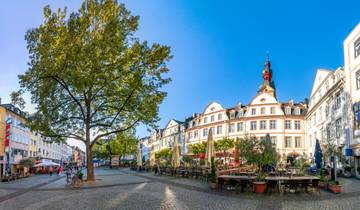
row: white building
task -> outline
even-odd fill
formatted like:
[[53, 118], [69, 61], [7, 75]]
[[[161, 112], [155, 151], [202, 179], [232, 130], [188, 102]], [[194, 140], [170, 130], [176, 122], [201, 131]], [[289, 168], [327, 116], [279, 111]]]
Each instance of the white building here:
[[188, 122], [186, 133], [186, 141], [188, 145], [202, 142], [207, 140], [209, 130], [212, 129], [213, 137], [216, 141], [225, 137], [234, 139], [235, 141], [248, 135], [263, 138], [269, 134], [274, 145], [279, 154], [284, 161], [289, 160], [291, 161], [294, 157], [302, 155], [309, 155], [308, 145], [305, 140], [304, 116], [307, 110], [307, 103], [295, 103], [291, 100], [283, 104], [277, 100], [275, 86], [272, 77], [272, 71], [270, 67], [270, 61], [267, 60], [262, 74], [264, 80], [258, 91], [257, 95], [253, 98], [247, 106], [238, 103], [235, 107], [229, 108], [225, 108], [218, 103], [214, 102], [209, 104], [201, 114], [194, 114], [193, 119]]
[[314, 154], [316, 141], [317, 139], [323, 148], [329, 145], [332, 145], [340, 149], [345, 156], [345, 149], [349, 147], [350, 142], [351, 118], [351, 104], [349, 95], [345, 89], [345, 78], [344, 69], [341, 67], [333, 71], [322, 69], [318, 70], [314, 81], [309, 103], [309, 107], [306, 119], [306, 125], [307, 141], [312, 154]]
[[353, 156], [355, 157], [355, 170], [358, 177], [360, 177], [359, 169], [357, 170], [360, 165], [360, 22], [347, 37], [344, 42], [344, 68], [346, 80], [346, 89], [350, 95], [352, 105], [353, 113], [352, 117], [353, 121], [353, 132], [351, 132], [351, 144]]

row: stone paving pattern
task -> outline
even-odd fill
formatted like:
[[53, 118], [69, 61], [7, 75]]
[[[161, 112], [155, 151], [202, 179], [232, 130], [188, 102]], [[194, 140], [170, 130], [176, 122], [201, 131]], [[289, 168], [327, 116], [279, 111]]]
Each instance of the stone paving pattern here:
[[[283, 195], [285, 196], [273, 195], [258, 196], [253, 194], [213, 191], [208, 188], [207, 183], [196, 180], [163, 176], [155, 176], [150, 173], [139, 173], [130, 171], [126, 169], [114, 170], [96, 169], [96, 175], [97, 181], [93, 183], [85, 183], [83, 189], [76, 189], [66, 186], [65, 179], [60, 177], [60, 180], [52, 181], [58, 177], [42, 176], [37, 176], [22, 180], [10, 183], [0, 183], [0, 209], [5, 210], [12, 209], [16, 210], [21, 209], [91, 209], [295, 209], [359, 209], [360, 203], [360, 180], [350, 179], [342, 180], [346, 191], [340, 195], [334, 195], [323, 191], [319, 194]], [[1, 202], [3, 196], [15, 194], [10, 198]], [[50, 182], [43, 186], [37, 187], [39, 184]], [[24, 190], [31, 188], [28, 192]], [[17, 194], [19, 191], [24, 193]]]

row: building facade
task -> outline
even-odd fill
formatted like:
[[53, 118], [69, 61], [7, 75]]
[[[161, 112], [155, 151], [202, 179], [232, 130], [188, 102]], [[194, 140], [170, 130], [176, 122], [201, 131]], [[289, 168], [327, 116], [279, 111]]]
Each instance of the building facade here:
[[360, 114], [360, 22], [357, 25], [347, 37], [344, 42], [344, 70], [346, 81], [346, 89], [349, 94], [351, 99], [352, 109], [352, 128], [350, 133], [351, 137], [351, 141], [350, 143], [352, 150], [352, 154], [355, 160], [355, 171], [357, 176], [360, 177]]
[[273, 144], [282, 160], [289, 161], [298, 156], [309, 155], [309, 150], [305, 141], [305, 121], [304, 117], [307, 111], [307, 102], [295, 103], [291, 100], [285, 103], [278, 102], [276, 95], [276, 90], [272, 76], [272, 72], [269, 59], [267, 60], [262, 74], [263, 78], [263, 82], [254, 98], [246, 106], [239, 103], [235, 106], [231, 108], [225, 108], [218, 103], [214, 102], [208, 105], [201, 114], [194, 114], [188, 123], [186, 131], [186, 141], [187, 145], [203, 142], [207, 140], [209, 130], [212, 129], [213, 137], [215, 141], [224, 138], [231, 138], [236, 141], [247, 136], [254, 136], [259, 138], [263, 138], [269, 133]]
[[320, 145], [324, 148], [324, 147], [332, 145], [336, 147], [345, 155], [345, 151], [350, 145], [350, 131], [352, 127], [351, 110], [351, 104], [350, 97], [345, 88], [345, 78], [344, 69], [341, 67], [334, 71], [322, 69], [318, 70], [315, 78], [309, 104], [309, 110], [306, 117], [307, 123], [306, 129], [307, 137], [312, 154], [314, 153], [316, 140], [319, 140]]
[[40, 135], [35, 132], [31, 132], [26, 126], [28, 119], [28, 114], [22, 111], [16, 107], [10, 104], [1, 104], [0, 109], [0, 174], [4, 175], [7, 173], [19, 173], [19, 163], [22, 159], [33, 158], [38, 162], [43, 160], [61, 163], [70, 159], [72, 150], [66, 143], [56, 143], [46, 142]]
[[25, 126], [27, 121], [27, 114], [16, 107], [10, 104], [1, 104], [0, 107], [1, 111], [0, 112], [3, 116], [1, 117], [2, 121], [1, 124], [6, 126], [1, 126], [4, 128], [1, 141], [4, 142], [3, 152], [3, 162], [1, 170], [3, 176], [7, 173], [19, 173], [19, 163], [21, 160], [29, 157], [29, 145], [31, 145], [31, 133], [30, 129]]
[[187, 149], [185, 141], [185, 123], [171, 118], [163, 129], [157, 129], [153, 132], [149, 138], [149, 142], [148, 146], [150, 150], [149, 153], [150, 165], [154, 165], [155, 163], [155, 154], [159, 151], [164, 149], [173, 148], [175, 141], [178, 141], [178, 145], [180, 146], [180, 154], [185, 154], [187, 151]]

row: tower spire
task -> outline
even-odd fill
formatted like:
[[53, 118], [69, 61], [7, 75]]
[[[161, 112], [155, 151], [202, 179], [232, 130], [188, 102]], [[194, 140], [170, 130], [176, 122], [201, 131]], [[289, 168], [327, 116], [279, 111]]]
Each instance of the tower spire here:
[[266, 92], [271, 93], [275, 98], [276, 96], [275, 91], [275, 87], [274, 83], [272, 79], [272, 72], [270, 60], [269, 55], [269, 51], [267, 51], [266, 54], [266, 58], [264, 68], [262, 72], [263, 82], [263, 83], [260, 87], [259, 92]]

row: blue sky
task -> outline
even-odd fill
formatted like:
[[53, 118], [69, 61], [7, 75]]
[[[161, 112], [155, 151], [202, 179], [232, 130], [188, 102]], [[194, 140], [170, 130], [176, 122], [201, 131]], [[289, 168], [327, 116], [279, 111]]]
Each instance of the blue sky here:
[[[261, 74], [267, 50], [269, 50], [279, 101], [286, 101], [293, 99], [299, 101], [309, 96], [312, 84], [317, 68], [325, 68], [334, 69], [343, 64], [343, 41], [347, 35], [360, 20], [360, 1], [295, 1], [281, 0], [277, 1], [197, 0], [128, 0], [122, 1], [133, 14], [140, 16], [140, 27], [136, 35], [142, 39], [171, 46], [174, 58], [169, 64], [171, 71], [169, 75], [173, 81], [165, 88], [169, 95], [160, 107], [161, 127], [171, 118], [182, 120], [196, 112], [202, 112], [205, 106], [212, 101], [216, 101], [229, 108], [239, 102], [247, 104], [255, 94], [262, 80]], [[82, 2], [73, 0], [51, 1], [34, 0], [30, 1], [13, 0], [2, 2], [0, 9], [0, 95], [3, 103], [9, 102], [9, 93], [18, 88], [17, 75], [27, 70], [28, 55], [24, 38], [27, 29], [38, 26], [42, 21], [42, 8], [49, 3], [53, 9], [66, 6], [71, 11], [77, 9]], [[148, 134], [143, 127], [138, 130], [139, 137]], [[30, 105], [27, 110], [32, 110]]]

